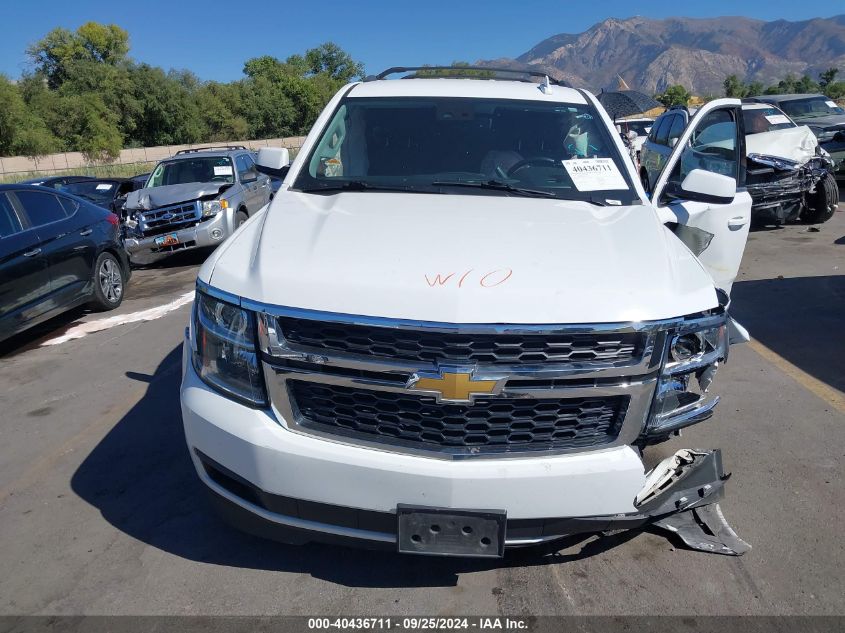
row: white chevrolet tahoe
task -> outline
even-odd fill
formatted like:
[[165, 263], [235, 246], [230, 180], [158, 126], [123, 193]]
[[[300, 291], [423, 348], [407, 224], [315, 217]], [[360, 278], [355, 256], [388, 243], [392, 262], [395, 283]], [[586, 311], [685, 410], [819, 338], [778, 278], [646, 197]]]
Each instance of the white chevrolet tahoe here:
[[289, 168], [286, 150], [262, 150], [257, 164], [287, 174], [272, 204], [251, 218], [205, 262], [198, 275], [196, 297], [185, 341], [181, 401], [187, 444], [198, 474], [224, 518], [247, 531], [284, 542], [343, 541], [413, 553], [467, 556], [502, 556], [505, 548], [545, 543], [576, 533], [659, 526], [700, 550], [739, 555], [749, 548], [728, 526], [718, 506], [725, 478], [719, 450], [680, 450], [646, 473], [641, 450], [711, 416], [718, 399], [707, 391], [733, 340], [748, 337], [726, 312], [748, 233], [751, 200], [745, 189], [744, 133], [739, 99], [720, 99], [702, 106], [682, 135], [648, 199], [614, 125], [592, 94], [528, 74], [437, 78], [437, 69], [403, 68], [401, 81], [384, 74], [345, 87], [329, 102]]

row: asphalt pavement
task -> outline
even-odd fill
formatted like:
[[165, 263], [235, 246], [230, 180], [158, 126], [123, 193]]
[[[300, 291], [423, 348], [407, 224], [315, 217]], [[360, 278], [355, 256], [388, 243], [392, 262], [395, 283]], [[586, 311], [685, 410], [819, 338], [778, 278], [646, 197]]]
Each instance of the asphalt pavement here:
[[[714, 418], [647, 452], [651, 462], [682, 447], [723, 448], [725, 467], [732, 472], [722, 507], [730, 523], [754, 548], [740, 559], [690, 551], [659, 533], [629, 532], [602, 538], [572, 538], [558, 553], [515, 551], [499, 562], [411, 557], [318, 545], [291, 547], [246, 536], [226, 526], [211, 513], [184, 446], [178, 399], [181, 343], [190, 305], [155, 312], [190, 292], [203, 254], [188, 254], [134, 274], [125, 301], [116, 313], [92, 314], [79, 309], [0, 345], [0, 614], [175, 614], [231, 615], [546, 614], [845, 614], [842, 571], [845, 566], [845, 485], [845, 213], [839, 212], [816, 232], [801, 225], [752, 233], [733, 296], [733, 313], [756, 337], [751, 345], [735, 346], [712, 386], [723, 398]], [[125, 322], [85, 334], [81, 325], [123, 314]]]

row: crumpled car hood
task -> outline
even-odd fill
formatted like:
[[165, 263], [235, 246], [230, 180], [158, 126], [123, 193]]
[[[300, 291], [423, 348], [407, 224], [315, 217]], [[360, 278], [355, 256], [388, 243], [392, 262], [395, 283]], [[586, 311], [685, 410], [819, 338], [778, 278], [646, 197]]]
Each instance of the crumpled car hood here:
[[816, 156], [816, 149], [818, 142], [815, 136], [807, 126], [798, 126], [798, 127], [746, 135], [746, 152], [749, 156], [753, 154], [783, 158], [797, 162], [800, 166]]
[[128, 194], [125, 206], [128, 209], [136, 209], [147, 210], [197, 199], [203, 197], [219, 195], [221, 191], [232, 186], [228, 183], [209, 182], [205, 183], [187, 183], [139, 189]]

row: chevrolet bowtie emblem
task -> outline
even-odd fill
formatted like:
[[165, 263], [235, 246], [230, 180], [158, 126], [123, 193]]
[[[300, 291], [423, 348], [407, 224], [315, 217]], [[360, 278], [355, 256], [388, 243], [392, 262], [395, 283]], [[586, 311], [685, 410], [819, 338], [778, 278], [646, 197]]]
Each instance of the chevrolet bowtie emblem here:
[[471, 370], [443, 370], [439, 373], [420, 372], [413, 375], [405, 387], [414, 391], [424, 392], [436, 396], [437, 402], [464, 403], [472, 403], [475, 396], [496, 394], [500, 392], [505, 380], [504, 378], [480, 379], [473, 378]]

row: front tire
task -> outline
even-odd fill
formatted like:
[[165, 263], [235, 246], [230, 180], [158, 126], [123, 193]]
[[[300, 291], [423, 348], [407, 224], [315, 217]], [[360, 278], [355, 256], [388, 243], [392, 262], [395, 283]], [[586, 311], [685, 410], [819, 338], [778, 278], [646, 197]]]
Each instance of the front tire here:
[[800, 218], [803, 222], [813, 224], [823, 223], [830, 219], [835, 211], [839, 202], [839, 193], [836, 181], [832, 174], [828, 173], [816, 186], [816, 192], [807, 198], [807, 205], [801, 214]]
[[249, 219], [247, 214], [245, 210], [240, 210], [236, 213], [235, 224], [235, 228], [238, 228], [245, 223]]
[[93, 309], [100, 311], [106, 311], [115, 309], [122, 303], [125, 285], [124, 272], [116, 257], [107, 251], [100, 254], [96, 261], [93, 274], [94, 296], [90, 304]]

